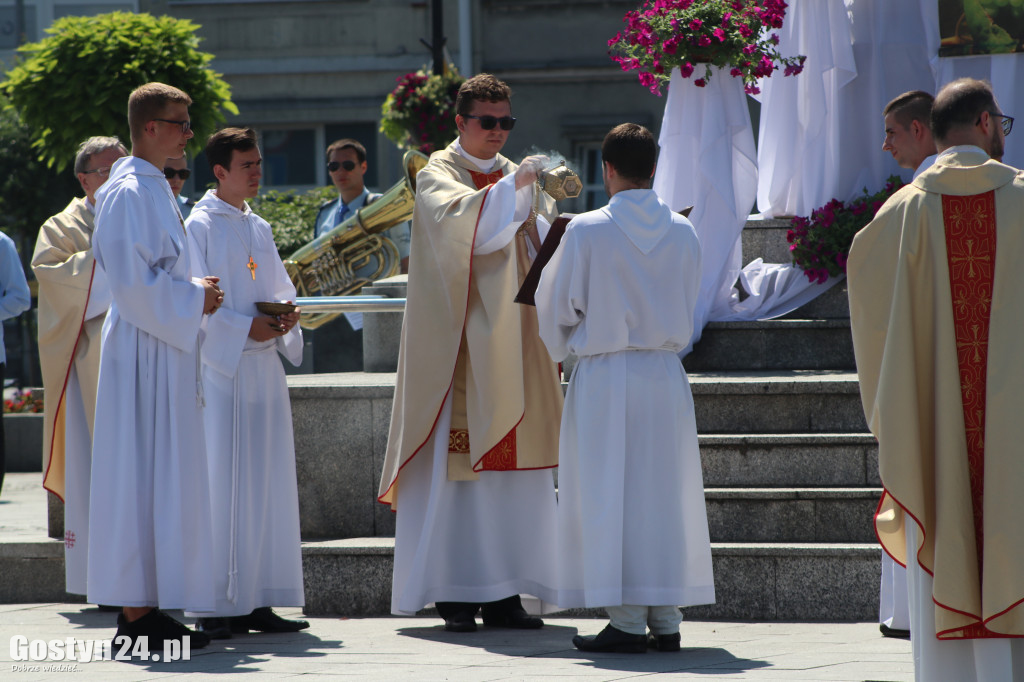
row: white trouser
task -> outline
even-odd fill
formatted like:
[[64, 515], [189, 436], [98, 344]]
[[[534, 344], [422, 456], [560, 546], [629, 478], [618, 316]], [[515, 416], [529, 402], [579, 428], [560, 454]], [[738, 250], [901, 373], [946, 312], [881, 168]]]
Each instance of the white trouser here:
[[619, 630], [630, 634], [641, 635], [646, 634], [647, 628], [655, 635], [664, 635], [677, 633], [683, 616], [677, 606], [657, 606], [621, 605], [604, 607], [610, 618], [611, 625]]

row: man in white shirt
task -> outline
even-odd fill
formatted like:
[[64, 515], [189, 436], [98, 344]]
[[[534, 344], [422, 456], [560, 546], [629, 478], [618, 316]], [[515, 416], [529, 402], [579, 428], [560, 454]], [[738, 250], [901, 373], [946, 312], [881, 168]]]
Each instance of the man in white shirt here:
[[44, 388], [47, 392], [44, 426], [44, 487], [64, 500], [66, 591], [83, 595], [87, 592], [88, 522], [92, 435], [100, 357], [100, 343], [103, 323], [112, 298], [103, 270], [96, 268], [92, 250], [96, 191], [105, 183], [115, 162], [128, 152], [117, 137], [91, 137], [80, 145], [73, 167], [86, 197], [73, 199], [63, 211], [47, 220], [40, 229], [31, 265], [39, 285], [38, 341]]

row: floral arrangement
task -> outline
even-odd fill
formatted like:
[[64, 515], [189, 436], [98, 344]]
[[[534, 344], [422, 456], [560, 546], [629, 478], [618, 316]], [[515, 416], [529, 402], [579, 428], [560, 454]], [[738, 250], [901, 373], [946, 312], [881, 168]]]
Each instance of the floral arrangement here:
[[457, 135], [454, 119], [455, 115], [455, 102], [459, 87], [465, 80], [453, 65], [447, 65], [444, 72], [440, 75], [429, 73], [424, 69], [399, 77], [397, 87], [388, 95], [383, 104], [380, 131], [402, 149], [414, 149], [429, 154], [448, 145]]
[[11, 399], [4, 400], [4, 413], [38, 413], [43, 412], [44, 408], [43, 398], [35, 396], [30, 390], [22, 391], [17, 389]]
[[812, 283], [823, 283], [830, 277], [845, 274], [848, 255], [855, 234], [870, 222], [886, 200], [904, 184], [898, 176], [889, 176], [884, 188], [874, 194], [868, 194], [866, 187], [862, 196], [847, 204], [836, 199], [813, 211], [810, 217], [795, 217], [787, 236], [794, 265], [801, 267]]
[[783, 57], [778, 50], [779, 37], [768, 30], [782, 28], [787, 4], [784, 0], [645, 0], [639, 9], [627, 12], [623, 19], [628, 26], [608, 41], [609, 54], [626, 71], [637, 70], [640, 83], [659, 96], [673, 69], [678, 66], [683, 78], [691, 78], [698, 63], [705, 63], [704, 75], [693, 80], [696, 86], [705, 87], [712, 74], [712, 67], [731, 67], [730, 76], [742, 78], [747, 94], [759, 94], [758, 79], [769, 77], [782, 65], [785, 76], [800, 74], [803, 68], [805, 56]]

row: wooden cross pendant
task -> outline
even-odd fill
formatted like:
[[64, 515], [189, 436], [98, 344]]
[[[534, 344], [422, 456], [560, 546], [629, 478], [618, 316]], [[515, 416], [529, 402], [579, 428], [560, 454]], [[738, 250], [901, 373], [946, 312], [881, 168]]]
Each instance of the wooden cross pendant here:
[[250, 270], [252, 280], [255, 281], [255, 273], [258, 266], [254, 261], [251, 255], [249, 257], [249, 261], [246, 267]]

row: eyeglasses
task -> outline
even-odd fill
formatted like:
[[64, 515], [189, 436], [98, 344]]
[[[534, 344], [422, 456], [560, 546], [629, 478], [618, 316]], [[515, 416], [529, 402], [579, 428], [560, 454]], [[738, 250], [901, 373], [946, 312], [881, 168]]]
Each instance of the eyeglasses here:
[[98, 177], [102, 178], [106, 178], [108, 177], [112, 167], [108, 166], [106, 167], [101, 167], [94, 169], [83, 171], [84, 174], [97, 174]]
[[474, 115], [464, 115], [463, 118], [477, 119], [482, 130], [490, 130], [494, 129], [496, 125], [500, 125], [500, 128], [505, 131], [512, 130], [517, 119], [511, 116], [497, 117], [489, 115], [484, 115], [480, 116]]
[[177, 175], [183, 181], [187, 180], [190, 176], [191, 173], [189, 169], [177, 169], [166, 167], [163, 170], [166, 179], [171, 180]]
[[167, 123], [176, 124], [180, 126], [182, 134], [185, 134], [190, 130], [191, 126], [190, 120], [172, 120], [159, 118], [155, 118], [154, 121], [166, 122]]
[[336, 172], [339, 168], [343, 168], [346, 171], [351, 171], [356, 167], [356, 163], [350, 160], [346, 160], [341, 162], [336, 161], [332, 161], [327, 164], [327, 168], [329, 172]]
[[[1009, 135], [1013, 127], [1014, 117], [1007, 116], [1003, 114], [994, 112], [987, 112], [993, 117], [1003, 119], [999, 122], [1003, 130], [1004, 136]], [[981, 121], [980, 115], [975, 124], [978, 125]]]

